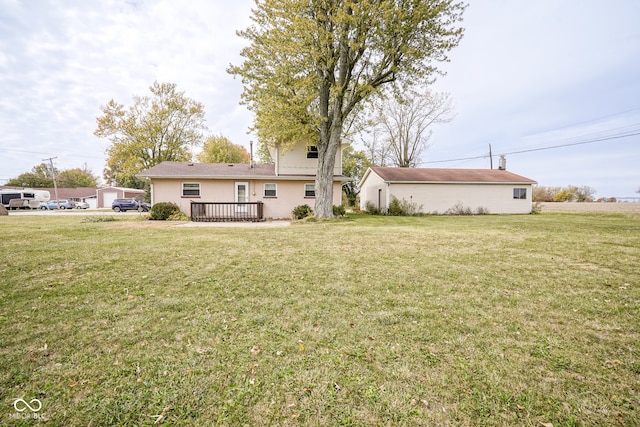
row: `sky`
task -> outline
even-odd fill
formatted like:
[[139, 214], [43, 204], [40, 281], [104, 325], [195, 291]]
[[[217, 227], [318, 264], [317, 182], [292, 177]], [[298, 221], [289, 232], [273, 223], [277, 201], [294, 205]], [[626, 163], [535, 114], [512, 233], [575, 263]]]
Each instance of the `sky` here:
[[[494, 156], [494, 169], [499, 155], [505, 154], [507, 169], [546, 186], [589, 185], [599, 197], [640, 197], [640, 115], [640, 3], [636, 0], [542, 0], [528, 3], [519, 0], [470, 0], [464, 18], [465, 37], [439, 68], [445, 73], [434, 82], [430, 90], [449, 93], [457, 113], [451, 122], [433, 128], [430, 148], [424, 153], [420, 167], [490, 168], [489, 144]], [[234, 33], [249, 26], [253, 0], [191, 0], [183, 3], [172, 0], [0, 0], [0, 185], [50, 158], [59, 170], [88, 167], [95, 175], [102, 176], [109, 141], [93, 135], [102, 106], [112, 99], [129, 107], [134, 95], [145, 97], [154, 81], [172, 83], [188, 97], [204, 104], [209, 134], [224, 135], [247, 148], [255, 136], [248, 133], [254, 116], [240, 102], [242, 82], [225, 71], [230, 64], [241, 64], [240, 52], [246, 42]]]

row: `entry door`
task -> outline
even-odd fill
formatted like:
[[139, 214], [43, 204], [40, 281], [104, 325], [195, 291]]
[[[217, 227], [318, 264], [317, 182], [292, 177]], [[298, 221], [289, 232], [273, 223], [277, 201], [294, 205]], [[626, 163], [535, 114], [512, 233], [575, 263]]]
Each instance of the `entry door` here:
[[247, 206], [241, 203], [247, 203], [249, 200], [249, 186], [248, 182], [235, 182], [235, 202], [239, 203], [236, 207], [236, 212], [247, 212]]

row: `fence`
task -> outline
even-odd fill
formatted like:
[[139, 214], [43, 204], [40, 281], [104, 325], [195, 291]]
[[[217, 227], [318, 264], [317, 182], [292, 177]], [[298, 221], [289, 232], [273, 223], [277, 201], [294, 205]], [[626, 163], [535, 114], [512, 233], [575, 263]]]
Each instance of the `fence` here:
[[263, 220], [263, 202], [250, 202], [242, 203], [220, 202], [191, 202], [191, 220], [195, 222], [216, 222], [239, 221], [252, 221], [254, 222]]

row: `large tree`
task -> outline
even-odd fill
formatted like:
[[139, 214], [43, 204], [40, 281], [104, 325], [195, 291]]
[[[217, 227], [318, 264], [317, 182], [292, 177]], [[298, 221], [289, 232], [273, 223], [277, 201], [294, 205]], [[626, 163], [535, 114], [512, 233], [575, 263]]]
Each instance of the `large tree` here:
[[250, 159], [250, 155], [243, 146], [234, 144], [226, 137], [222, 135], [215, 135], [208, 137], [204, 144], [202, 151], [197, 156], [197, 161], [205, 163], [249, 163]]
[[[30, 172], [22, 173], [18, 177], [10, 179], [6, 184], [8, 186], [12, 186], [36, 188], [49, 188], [53, 187], [53, 178], [47, 163], [41, 163], [41, 164], [34, 166]], [[56, 176], [60, 172], [56, 169], [55, 169]]]
[[183, 92], [176, 91], [176, 84], [155, 82], [150, 88], [151, 96], [133, 96], [133, 104], [127, 109], [112, 99], [102, 109], [103, 115], [97, 118], [97, 128], [94, 133], [99, 137], [109, 138], [111, 145], [107, 151], [108, 156], [105, 178], [108, 183], [115, 185], [142, 187], [143, 183], [134, 177], [136, 173], [164, 161], [188, 161], [192, 159], [192, 148], [202, 143], [205, 118], [204, 105], [185, 96]]
[[433, 125], [447, 123], [453, 119], [453, 109], [448, 93], [434, 93], [428, 90], [422, 92], [410, 92], [396, 95], [382, 100], [377, 105], [377, 124], [380, 129], [386, 144], [387, 150], [394, 165], [398, 167], [417, 167], [422, 154], [428, 147]]
[[368, 98], [385, 86], [393, 84], [404, 86], [432, 80], [437, 71], [434, 63], [447, 60], [446, 53], [458, 44], [463, 31], [458, 25], [465, 7], [464, 3], [448, 0], [257, 0], [252, 16], [253, 25], [239, 34], [251, 42], [241, 53], [245, 62], [228, 70], [233, 74], [241, 76], [244, 84], [243, 100], [255, 114], [254, 129], [261, 141], [272, 144], [291, 145], [304, 141], [318, 147], [315, 212], [318, 217], [332, 217], [333, 171], [344, 126]]
[[72, 188], [83, 187], [97, 187], [99, 178], [90, 171], [86, 165], [82, 168], [77, 168], [65, 170], [57, 174], [57, 185], [60, 187]]

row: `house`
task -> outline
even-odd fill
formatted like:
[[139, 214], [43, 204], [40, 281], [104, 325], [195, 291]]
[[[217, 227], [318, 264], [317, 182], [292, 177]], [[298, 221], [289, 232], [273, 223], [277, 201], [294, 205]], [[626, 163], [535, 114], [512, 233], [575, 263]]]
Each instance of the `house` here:
[[98, 188], [96, 192], [97, 204], [97, 208], [111, 208], [113, 200], [120, 198], [134, 198], [140, 200], [144, 200], [145, 196], [145, 190], [110, 186], [106, 187]]
[[393, 197], [412, 203], [423, 213], [443, 214], [457, 207], [469, 208], [474, 212], [482, 211], [494, 214], [526, 214], [532, 211], [532, 186], [537, 182], [503, 169], [464, 169], [371, 167], [365, 173], [360, 183], [360, 208], [366, 210], [367, 206], [386, 212]]
[[[306, 204], [313, 208], [315, 196], [315, 178], [318, 160], [318, 152], [315, 147], [300, 143], [288, 151], [276, 146], [271, 152], [274, 164], [241, 164], [174, 162], [165, 161], [136, 175], [149, 179], [151, 183], [151, 203], [172, 202], [178, 205], [181, 210], [195, 221], [236, 220], [254, 220], [291, 218], [292, 210], [297, 206]], [[341, 185], [350, 179], [342, 175], [342, 144], [338, 150], [333, 180], [333, 205], [341, 205]]]

